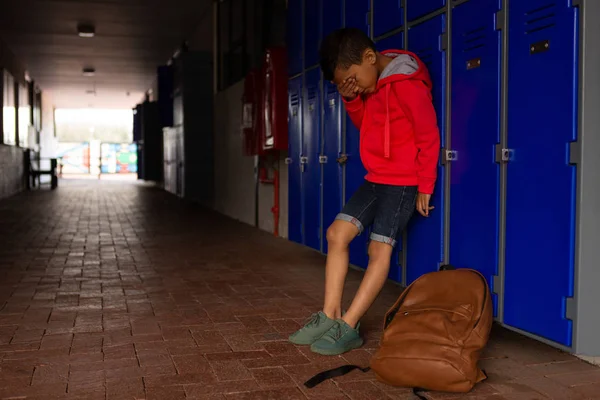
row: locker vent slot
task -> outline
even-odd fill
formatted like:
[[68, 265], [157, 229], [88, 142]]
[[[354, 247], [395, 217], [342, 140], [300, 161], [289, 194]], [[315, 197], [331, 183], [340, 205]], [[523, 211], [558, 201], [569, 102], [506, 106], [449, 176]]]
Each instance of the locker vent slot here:
[[554, 10], [556, 6], [555, 2], [544, 6], [525, 12], [525, 34], [530, 34], [544, 30], [553, 27], [556, 23], [555, 18], [556, 16]]
[[468, 31], [462, 35], [463, 37], [463, 53], [467, 53], [475, 50], [481, 48], [485, 47], [486, 31], [485, 25], [476, 29]]
[[431, 46], [427, 48], [415, 51], [415, 54], [417, 54], [421, 60], [425, 64], [429, 67], [433, 62], [434, 58], [434, 50]]
[[290, 94], [290, 105], [293, 107], [297, 107], [299, 104], [299, 96], [297, 92], [295, 92]]
[[314, 103], [316, 99], [317, 93], [317, 89], [314, 87], [308, 87], [307, 90], [307, 98], [309, 102], [310, 103]]

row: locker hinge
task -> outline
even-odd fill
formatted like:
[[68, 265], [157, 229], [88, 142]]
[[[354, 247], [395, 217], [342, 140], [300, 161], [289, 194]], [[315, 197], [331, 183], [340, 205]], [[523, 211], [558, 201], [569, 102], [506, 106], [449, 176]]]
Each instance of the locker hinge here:
[[572, 0], [571, 5], [571, 7], [582, 7], [584, 3], [584, 0]]
[[497, 30], [501, 30], [504, 28], [505, 24], [505, 19], [506, 15], [504, 9], [502, 9], [497, 12], [496, 11], [495, 20], [495, 29]]
[[450, 162], [458, 160], [457, 159], [457, 152], [452, 150], [448, 150], [443, 148], [441, 150], [442, 154], [441, 155], [442, 165], [445, 165]]
[[501, 295], [500, 290], [502, 287], [502, 283], [500, 277], [495, 275], [493, 276], [492, 287], [492, 293], [496, 294], [497, 295]]
[[502, 148], [501, 144], [496, 144], [495, 147], [495, 162], [498, 163], [507, 163], [513, 160], [513, 150], [505, 148]]
[[567, 298], [566, 299], [566, 303], [565, 318], [572, 321], [575, 321], [576, 317], [576, 302], [574, 297], [569, 297]]
[[328, 159], [327, 156], [319, 156], [319, 163], [322, 164], [326, 164]]
[[367, 26], [370, 26], [371, 24], [371, 11], [367, 11], [365, 15], [365, 22]]
[[573, 165], [577, 165], [580, 164], [581, 160], [581, 147], [579, 142], [570, 142], [569, 145], [569, 164]]
[[442, 51], [446, 51], [448, 49], [449, 43], [449, 37], [447, 32], [445, 32], [440, 35], [440, 39], [441, 47]]
[[292, 164], [293, 161], [292, 158], [287, 157], [286, 159], [285, 157], [285, 164], [288, 165]]

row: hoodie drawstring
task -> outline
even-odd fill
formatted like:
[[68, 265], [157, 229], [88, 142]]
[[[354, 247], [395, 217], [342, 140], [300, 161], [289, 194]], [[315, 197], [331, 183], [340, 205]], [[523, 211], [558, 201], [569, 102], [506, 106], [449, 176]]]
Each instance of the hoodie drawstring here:
[[389, 101], [390, 85], [385, 85], [386, 97], [386, 118], [385, 122], [384, 141], [384, 155], [385, 159], [390, 158], [390, 124], [389, 105]]

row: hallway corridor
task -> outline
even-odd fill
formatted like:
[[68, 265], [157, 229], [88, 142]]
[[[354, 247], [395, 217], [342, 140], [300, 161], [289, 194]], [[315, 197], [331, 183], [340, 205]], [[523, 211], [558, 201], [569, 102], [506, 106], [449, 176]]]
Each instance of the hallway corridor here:
[[[0, 399], [142, 399], [153, 400], [190, 399], [412, 399], [409, 390], [386, 387], [376, 382], [372, 374], [354, 373], [308, 391], [301, 384], [317, 372], [347, 363], [367, 364], [378, 343], [384, 313], [401, 292], [397, 286], [389, 284], [361, 325], [367, 342], [364, 348], [339, 357], [320, 357], [285, 341], [305, 318], [321, 306], [324, 275], [323, 256], [185, 203], [155, 187], [136, 183], [63, 181], [57, 191], [40, 191], [24, 193], [0, 202]], [[600, 370], [571, 356], [502, 329], [496, 329], [482, 363], [491, 378], [469, 395], [427, 394], [432, 399], [464, 398], [497, 400], [506, 399], [600, 399]], [[352, 297], [363, 274], [350, 271], [345, 299]]]

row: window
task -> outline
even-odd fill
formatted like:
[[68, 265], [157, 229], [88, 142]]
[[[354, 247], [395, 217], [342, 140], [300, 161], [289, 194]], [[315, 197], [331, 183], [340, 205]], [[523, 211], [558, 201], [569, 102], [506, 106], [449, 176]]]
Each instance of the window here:
[[15, 82], [13, 76], [8, 71], [4, 70], [3, 73], [3, 143], [9, 145], [16, 145], [16, 119], [15, 96]]
[[33, 144], [34, 138], [29, 138], [30, 133], [31, 119], [31, 110], [29, 102], [29, 94], [28, 85], [24, 84], [19, 84], [19, 92], [18, 99], [19, 103], [18, 108], [18, 122], [19, 142], [19, 146], [24, 147], [28, 147], [29, 144]]

